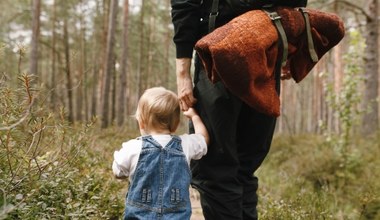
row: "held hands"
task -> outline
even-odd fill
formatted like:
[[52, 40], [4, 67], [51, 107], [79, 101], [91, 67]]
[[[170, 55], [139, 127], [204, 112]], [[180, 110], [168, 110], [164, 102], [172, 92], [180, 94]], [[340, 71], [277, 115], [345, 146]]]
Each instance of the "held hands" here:
[[194, 117], [198, 116], [198, 114], [194, 108], [190, 107], [191, 108], [187, 108], [189, 109], [183, 112], [183, 113], [187, 118], [192, 119]]
[[210, 141], [209, 133], [208, 132], [200, 117], [194, 108], [191, 107], [187, 109], [189, 110], [184, 111], [183, 114], [192, 121], [192, 122], [194, 126], [195, 134], [201, 134], [205, 139], [206, 144], [209, 145]]
[[186, 111], [187, 110], [195, 104], [196, 100], [193, 95], [193, 90], [192, 81], [190, 77], [187, 78], [183, 77], [177, 77], [177, 81], [178, 95], [180, 106], [182, 111]]
[[176, 59], [176, 64], [177, 86], [177, 91], [181, 110], [186, 111], [195, 104], [196, 100], [193, 95], [193, 89], [192, 80], [190, 72], [191, 60], [190, 58], [178, 58], [180, 59]]

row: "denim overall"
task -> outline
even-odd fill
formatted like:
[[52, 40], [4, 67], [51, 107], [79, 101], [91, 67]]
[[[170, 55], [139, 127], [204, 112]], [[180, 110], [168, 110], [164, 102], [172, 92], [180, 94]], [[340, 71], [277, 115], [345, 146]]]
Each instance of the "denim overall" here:
[[143, 143], [133, 180], [130, 184], [126, 200], [126, 206], [124, 219], [161, 220], [183, 220], [190, 219], [191, 213], [191, 205], [189, 197], [189, 189], [191, 177], [191, 173], [181, 146], [181, 139], [174, 135], [165, 148], [164, 148], [149, 135], [141, 137]]

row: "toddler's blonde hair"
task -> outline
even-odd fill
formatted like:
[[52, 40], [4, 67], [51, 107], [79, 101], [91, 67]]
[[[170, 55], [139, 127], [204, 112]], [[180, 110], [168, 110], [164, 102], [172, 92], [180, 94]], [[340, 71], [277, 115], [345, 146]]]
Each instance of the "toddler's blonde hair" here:
[[162, 87], [152, 87], [154, 88], [147, 89], [140, 98], [135, 116], [137, 120], [141, 121], [145, 126], [148, 131], [151, 129], [162, 130], [168, 129], [170, 132], [174, 132], [177, 128], [180, 120], [180, 110], [179, 101], [177, 95], [173, 92]]

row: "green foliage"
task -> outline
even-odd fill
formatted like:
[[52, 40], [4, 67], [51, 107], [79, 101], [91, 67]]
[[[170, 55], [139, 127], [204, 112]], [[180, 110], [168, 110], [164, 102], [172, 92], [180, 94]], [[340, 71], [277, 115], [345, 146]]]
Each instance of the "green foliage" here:
[[336, 155], [333, 149], [326, 147], [324, 138], [320, 136], [307, 135], [303, 136], [276, 137], [268, 157], [256, 174], [259, 178], [259, 209], [260, 219], [266, 220], [279, 219], [285, 220], [304, 219], [322, 219], [375, 220], [380, 218], [380, 173], [375, 171], [380, 165], [379, 157], [380, 153], [380, 136], [366, 139], [365, 140], [358, 138], [355, 143], [360, 147], [359, 156], [361, 165], [351, 170], [352, 180], [343, 183], [338, 175], [337, 170], [341, 169], [337, 163]]
[[[119, 219], [123, 212], [125, 195], [128, 186], [127, 182], [114, 179], [111, 173], [112, 154], [114, 150], [119, 148], [122, 142], [137, 135], [137, 129], [131, 131], [127, 128], [112, 128], [105, 130], [96, 130], [92, 124], [70, 125], [64, 120], [63, 110], [56, 116], [44, 110], [35, 99], [39, 91], [26, 85], [32, 84], [29, 76], [25, 75], [19, 79], [19, 89], [7, 89], [5, 77], [0, 83], [1, 107], [0, 126], [0, 219]], [[259, 209], [260, 219], [266, 220], [279, 219], [289, 220], [300, 219], [378, 219], [380, 215], [380, 173], [375, 172], [380, 166], [380, 134], [376, 137], [364, 139], [351, 137], [350, 144], [361, 147], [349, 152], [356, 158], [350, 166], [340, 167], [340, 161], [334, 148], [327, 144], [323, 136], [276, 137], [270, 154], [257, 174], [260, 180], [259, 197]], [[349, 169], [350, 181], [341, 181], [349, 178], [341, 178], [339, 172]]]
[[94, 154], [94, 150], [90, 148], [92, 143], [92, 122], [84, 125], [70, 125], [65, 121], [58, 118], [64, 118], [64, 111], [60, 111], [61, 117], [56, 117], [52, 114], [44, 110], [43, 106], [39, 106], [38, 100], [38, 90], [34, 89], [31, 76], [21, 75], [19, 89], [8, 88], [4, 76], [0, 84], [0, 94], [2, 98], [0, 104], [0, 202], [0, 219], [111, 219], [120, 217], [124, 206], [121, 198], [114, 194], [120, 187], [115, 182], [110, 174], [109, 162], [104, 160], [101, 155]]
[[342, 148], [349, 144], [349, 140], [353, 130], [353, 126], [357, 124], [363, 112], [359, 107], [361, 99], [360, 84], [364, 81], [363, 72], [363, 56], [365, 45], [363, 38], [358, 31], [350, 31], [350, 46], [347, 54], [344, 55], [345, 66], [343, 80], [341, 89], [335, 92], [332, 83], [326, 85], [325, 87], [327, 95], [327, 101], [329, 105], [334, 111], [336, 117], [340, 123], [339, 136], [339, 147]]
[[[327, 165], [326, 170], [329, 170], [336, 177], [338, 182], [337, 187], [344, 185], [347, 181], [351, 181], [355, 178], [353, 174], [356, 169], [360, 168], [360, 153], [358, 153], [354, 143], [356, 127], [359, 124], [361, 116], [366, 111], [360, 108], [361, 96], [361, 92], [360, 87], [364, 81], [363, 72], [363, 55], [365, 47], [365, 43], [359, 31], [355, 30], [351, 30], [349, 33], [350, 45], [347, 53], [343, 56], [345, 64], [342, 86], [339, 90], [334, 92], [333, 83], [330, 83], [325, 86], [327, 96], [326, 101], [333, 111], [338, 125], [338, 131], [336, 132], [325, 130], [326, 141], [325, 145], [334, 150], [332, 160], [331, 162], [326, 164]], [[321, 123], [323, 127], [325, 123]]]

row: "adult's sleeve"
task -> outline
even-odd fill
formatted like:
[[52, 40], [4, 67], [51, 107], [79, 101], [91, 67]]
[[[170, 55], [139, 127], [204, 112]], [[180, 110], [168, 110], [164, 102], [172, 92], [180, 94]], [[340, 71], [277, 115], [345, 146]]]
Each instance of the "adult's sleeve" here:
[[171, 11], [172, 21], [174, 28], [174, 35], [173, 40], [175, 44], [176, 48], [176, 58], [191, 58], [193, 53], [194, 46], [200, 35], [199, 32], [200, 28], [201, 10], [201, 4], [202, 0], [171, 0]]
[[308, 0], [294, 0], [290, 1], [276, 0], [274, 3], [277, 5], [293, 7], [306, 7], [308, 2]]

